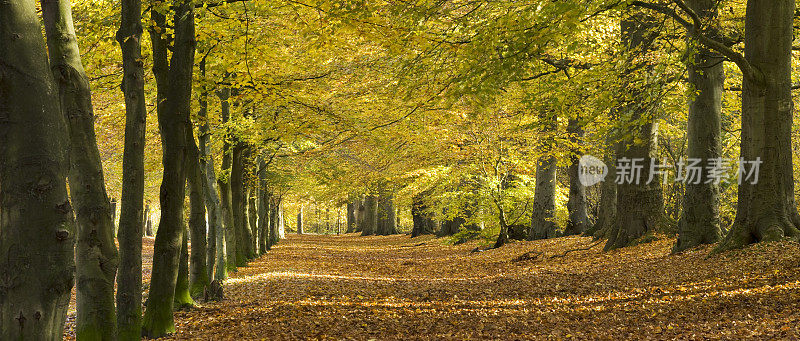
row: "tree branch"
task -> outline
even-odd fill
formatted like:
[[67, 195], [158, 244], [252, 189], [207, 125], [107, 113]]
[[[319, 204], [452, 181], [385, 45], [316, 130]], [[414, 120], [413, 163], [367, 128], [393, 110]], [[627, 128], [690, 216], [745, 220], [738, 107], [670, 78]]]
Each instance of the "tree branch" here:
[[763, 83], [763, 77], [746, 59], [743, 55], [733, 50], [724, 43], [711, 38], [704, 33], [701, 18], [681, 0], [671, 0], [684, 12], [691, 17], [692, 23], [682, 17], [673, 9], [662, 4], [655, 4], [642, 1], [633, 1], [630, 5], [652, 10], [671, 17], [687, 29], [690, 35], [709, 48], [716, 51], [724, 56], [731, 61], [737, 64], [745, 77], [758, 83]]

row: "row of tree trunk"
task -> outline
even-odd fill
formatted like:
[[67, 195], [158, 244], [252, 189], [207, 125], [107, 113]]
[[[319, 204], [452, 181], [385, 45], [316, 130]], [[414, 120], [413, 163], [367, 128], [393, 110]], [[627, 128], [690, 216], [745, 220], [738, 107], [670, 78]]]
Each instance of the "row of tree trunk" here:
[[[123, 187], [118, 237], [120, 249], [115, 246], [114, 214], [105, 187], [100, 156], [95, 137], [91, 93], [81, 61], [68, 0], [41, 2], [46, 36], [44, 40], [33, 0], [0, 3], [0, 119], [15, 123], [0, 128], [0, 153], [1, 211], [16, 214], [4, 214], [0, 221], [0, 266], [5, 274], [0, 301], [0, 339], [60, 340], [74, 277], [77, 294], [77, 338], [84, 340], [137, 340], [142, 336], [158, 337], [174, 331], [173, 308], [191, 305], [211, 287], [219, 288], [228, 271], [265, 252], [282, 237], [281, 198], [270, 193], [263, 160], [256, 166], [248, 157], [250, 149], [239, 142], [224, 149], [223, 169], [230, 169], [233, 176], [229, 181], [217, 182], [210, 150], [207, 115], [208, 91], [203, 89], [200, 98], [201, 133], [196, 144], [190, 114], [195, 52], [194, 2], [177, 0], [166, 10], [174, 16], [170, 21], [157, 5], [150, 9], [153, 70], [157, 87], [157, 113], [163, 147], [163, 177], [160, 195], [161, 214], [155, 241], [155, 254], [147, 308], [142, 317], [142, 233], [152, 234], [149, 205], [144, 205], [144, 154], [146, 119], [143, 66], [141, 53], [142, 11], [140, 0], [122, 0], [121, 24], [116, 36], [123, 54], [123, 92], [126, 108], [125, 144], [123, 158]], [[230, 118], [229, 89], [219, 91], [225, 117]], [[258, 181], [246, 182], [243, 176], [246, 164], [258, 170]], [[189, 193], [189, 220], [184, 220], [184, 198]], [[171, 36], [159, 34], [167, 31], [169, 21], [174, 32]], [[205, 57], [200, 70], [204, 77]], [[67, 177], [71, 185], [67, 194]]]
[[390, 235], [399, 233], [399, 225], [397, 213], [397, 209], [394, 198], [394, 193], [389, 189], [381, 186], [381, 190], [376, 194], [368, 194], [360, 198], [355, 198], [347, 203], [345, 215], [347, 226], [345, 232], [350, 233], [360, 232], [362, 236], [377, 235]]

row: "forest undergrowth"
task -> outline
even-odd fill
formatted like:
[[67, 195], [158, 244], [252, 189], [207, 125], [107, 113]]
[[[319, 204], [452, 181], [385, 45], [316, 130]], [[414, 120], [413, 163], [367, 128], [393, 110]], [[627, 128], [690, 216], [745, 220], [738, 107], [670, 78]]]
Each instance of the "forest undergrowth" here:
[[[601, 244], [593, 246], [591, 238], [569, 237], [531, 242], [516, 242], [500, 249], [472, 253], [478, 241], [453, 246], [433, 237], [384, 236], [380, 237], [290, 235], [271, 251], [231, 276], [226, 282], [224, 302], [199, 302], [197, 309], [177, 312], [174, 339], [232, 340], [237, 339], [375, 339], [380, 340], [405, 339], [732, 339], [748, 338], [771, 339], [798, 339], [800, 331], [800, 244], [789, 242], [758, 244], [746, 249], [709, 256], [710, 246], [670, 256], [669, 252], [674, 240], [667, 238], [629, 248], [603, 253]], [[149, 271], [152, 252], [151, 241], [145, 241], [145, 272]], [[68, 337], [74, 327], [74, 299], [67, 328]]]

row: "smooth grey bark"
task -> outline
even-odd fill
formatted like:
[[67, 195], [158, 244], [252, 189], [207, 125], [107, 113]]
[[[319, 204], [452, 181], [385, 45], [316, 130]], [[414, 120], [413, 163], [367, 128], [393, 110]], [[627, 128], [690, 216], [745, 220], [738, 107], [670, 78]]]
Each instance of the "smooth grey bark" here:
[[231, 194], [231, 203], [235, 228], [236, 252], [235, 262], [237, 267], [247, 266], [250, 244], [245, 238], [245, 231], [247, 222], [245, 202], [244, 172], [246, 153], [246, 148], [243, 144], [236, 142], [232, 149], [232, 162], [230, 182]]
[[650, 97], [656, 85], [652, 84], [633, 86], [634, 80], [629, 78], [647, 78], [641, 73], [646, 73], [653, 68], [646, 59], [653, 48], [652, 44], [658, 35], [657, 28], [658, 21], [653, 17], [633, 8], [621, 22], [622, 42], [628, 53], [628, 71], [626, 75], [625, 84], [627, 102], [620, 110], [620, 119], [626, 126], [625, 131], [629, 131], [627, 138], [617, 144], [616, 159], [620, 160], [624, 158], [642, 160], [641, 178], [617, 184], [617, 208], [614, 222], [609, 231], [609, 238], [604, 249], [607, 250], [629, 246], [648, 233], [654, 232], [662, 217], [663, 209], [661, 179], [657, 176], [649, 183], [651, 163], [656, 150], [657, 140], [657, 126], [655, 116], [659, 105], [658, 100]]
[[267, 163], [263, 156], [258, 158], [258, 202], [258, 207], [257, 211], [258, 219], [258, 238], [260, 254], [265, 254], [271, 246], [269, 242], [270, 234], [270, 210], [269, 201], [271, 200], [268, 188], [267, 169]]
[[207, 256], [207, 235], [206, 206], [204, 192], [204, 179], [200, 165], [200, 152], [193, 135], [193, 126], [189, 120], [186, 129], [186, 146], [187, 154], [186, 158], [187, 180], [189, 192], [189, 219], [188, 223], [191, 241], [190, 276], [190, 294], [192, 298], [202, 297], [209, 282]]
[[[208, 251], [209, 279], [213, 270], [213, 280], [221, 281], [227, 278], [226, 260], [227, 256], [225, 230], [223, 223], [223, 209], [217, 184], [212, 150], [210, 144], [210, 135], [207, 111], [208, 102], [207, 98], [208, 94], [204, 86], [200, 99], [200, 110], [199, 115], [201, 122], [198, 136], [200, 160], [200, 166], [205, 182], [203, 187], [209, 226]], [[205, 77], [205, 58], [201, 63], [201, 73]]]
[[364, 217], [362, 231], [362, 236], [374, 235], [376, 232], [378, 220], [378, 203], [377, 196], [370, 194], [365, 197], [364, 204]]
[[261, 188], [260, 191], [258, 205], [258, 213], [259, 217], [258, 221], [259, 237], [259, 250], [262, 255], [266, 253], [270, 249], [271, 245], [269, 245], [270, 235], [270, 231], [269, 227], [270, 225], [269, 194], [265, 188]]
[[800, 235], [800, 221], [794, 196], [794, 180], [792, 162], [792, 145], [791, 140], [793, 116], [792, 81], [792, 62], [793, 22], [795, 10], [795, 0], [748, 0], [745, 24], [745, 50], [744, 57], [748, 65], [752, 67], [752, 74], [746, 71], [743, 81], [742, 106], [741, 157], [746, 161], [756, 161], [758, 157], [762, 162], [757, 182], [745, 181], [739, 186], [736, 218], [730, 231], [716, 251], [742, 247], [751, 243], [780, 240], [784, 238], [797, 239]]
[[[701, 160], [698, 166], [708, 169], [711, 165], [710, 160], [721, 158], [721, 117], [725, 75], [722, 56], [703, 45], [695, 44], [690, 39], [689, 44], [694, 51], [694, 59], [687, 64], [692, 92], [689, 103], [689, 116], [687, 124], [688, 158]], [[702, 171], [698, 183], [686, 183], [681, 217], [678, 222], [678, 238], [672, 252], [678, 252], [704, 244], [716, 243], [723, 237], [719, 220], [719, 201], [720, 185], [713, 182], [706, 183], [708, 173]], [[716, 0], [687, 0], [686, 4], [696, 12], [706, 23], [716, 19], [718, 13]], [[720, 39], [718, 31], [713, 27], [705, 31], [714, 39]]]
[[188, 242], [189, 229], [187, 224], [184, 229], [181, 239], [181, 246], [178, 269], [177, 279], [175, 287], [174, 300], [174, 306], [176, 310], [190, 308], [194, 306], [194, 301], [191, 296], [190, 291], [189, 245]]
[[363, 232], [363, 228], [366, 208], [365, 209], [364, 201], [363, 197], [355, 201], [356, 219], [356, 228], [354, 232]]
[[66, 120], [70, 141], [70, 152], [69, 189], [76, 217], [77, 234], [76, 259], [76, 337], [87, 340], [110, 339], [116, 337], [116, 317], [114, 291], [114, 283], [119, 259], [114, 239], [115, 233], [114, 216], [106, 190], [102, 165], [94, 130], [94, 117], [89, 82], [82, 65], [71, 12], [70, 0], [46, 1], [41, 2], [51, 68], [58, 87], [61, 112]]
[[531, 225], [528, 235], [528, 240], [535, 240], [553, 238], [558, 237], [558, 228], [555, 221], [555, 202], [556, 180], [557, 167], [556, 160], [553, 156], [548, 155], [540, 158], [537, 163], [536, 182], [534, 193], [534, 198]]
[[394, 201], [394, 196], [392, 192], [385, 189], [380, 195], [378, 201], [378, 221], [376, 235], [390, 235], [396, 233], [397, 229], [396, 213], [396, 209]]
[[251, 253], [250, 258], [254, 259], [259, 255], [258, 235], [257, 214], [257, 210], [255, 196], [258, 190], [258, 186], [254, 186], [248, 190], [247, 203], [247, 215], [249, 223], [250, 238], [251, 248]]
[[387, 200], [388, 202], [386, 206], [386, 225], [387, 223], [386, 232], [391, 235], [399, 233], [398, 228], [398, 224], [397, 209], [395, 203], [394, 195], [392, 194]]
[[[218, 184], [220, 192], [222, 215], [224, 226], [226, 249], [226, 266], [227, 272], [237, 272], [236, 259], [236, 230], [234, 221], [231, 191], [232, 146], [227, 139], [223, 139], [223, 154], [221, 168], [222, 173], [219, 179]], [[220, 100], [220, 112], [223, 124], [228, 122], [230, 118], [230, 104], [231, 88], [224, 87], [216, 93]]]
[[278, 242], [278, 227], [279, 221], [278, 213], [279, 197], [271, 196], [269, 203], [269, 210], [270, 214], [269, 223], [269, 229], [268, 250]]
[[[160, 206], [162, 211], [154, 247], [154, 258], [148, 302], [143, 319], [142, 335], [149, 337], [159, 337], [174, 332], [175, 328], [172, 314], [182, 237], [184, 233], [183, 205], [185, 196], [186, 172], [186, 127], [190, 116], [191, 104], [192, 76], [195, 46], [194, 5], [191, 1], [177, 0], [174, 4], [174, 38], [173, 51], [170, 63], [166, 63], [166, 45], [157, 33], [151, 31], [151, 38], [154, 43], [154, 71], [157, 80], [162, 77], [160, 87], [167, 85], [166, 97], [158, 110], [158, 121], [162, 139], [163, 161], [163, 177], [160, 194]], [[166, 30], [166, 21], [162, 14], [152, 11], [161, 30]], [[165, 77], [164, 68], [169, 70]]]
[[[223, 225], [220, 199], [216, 181], [216, 176], [213, 161], [213, 153], [210, 148], [209, 143], [210, 138], [208, 112], [208, 90], [204, 84], [201, 88], [199, 100], [200, 107], [198, 113], [199, 120], [198, 143], [199, 166], [203, 183], [202, 187], [207, 217], [208, 227], [206, 264], [207, 268], [207, 280], [224, 280], [227, 276], [225, 265], [226, 258], [225, 251], [225, 233]], [[199, 67], [202, 79], [206, 81], [206, 55], [201, 60]], [[209, 299], [221, 299], [221, 297], [209, 297]]]
[[346, 222], [347, 226], [344, 233], [351, 233], [355, 232], [356, 228], [357, 221], [356, 214], [356, 203], [352, 200], [347, 203], [346, 208]]
[[[580, 156], [575, 150], [571, 156], [568, 171], [570, 181], [569, 194], [567, 205], [568, 213], [568, 220], [563, 235], [578, 235], [582, 234], [589, 229], [590, 222], [587, 210], [586, 190], [579, 178], [579, 164]], [[581, 143], [584, 133], [582, 128], [578, 119], [570, 119], [568, 123], [567, 132], [572, 143], [577, 145]]]
[[599, 206], [595, 223], [583, 234], [586, 236], [592, 236], [594, 239], [609, 238], [610, 234], [616, 214], [617, 196], [617, 184], [615, 180], [616, 176], [615, 164], [614, 151], [612, 151], [604, 159], [604, 163], [609, 166], [605, 180], [601, 184], [601, 194]]
[[0, 183], [3, 187], [0, 196], [0, 268], [0, 340], [61, 340], [73, 283], [75, 228], [72, 208], [67, 196], [66, 179], [69, 168], [67, 124], [60, 110], [56, 84], [48, 67], [47, 53], [34, 1], [0, 1], [0, 123]]
[[283, 239], [285, 239], [285, 224], [282, 200], [280, 200], [278, 204], [278, 213], [277, 240], [279, 241]]

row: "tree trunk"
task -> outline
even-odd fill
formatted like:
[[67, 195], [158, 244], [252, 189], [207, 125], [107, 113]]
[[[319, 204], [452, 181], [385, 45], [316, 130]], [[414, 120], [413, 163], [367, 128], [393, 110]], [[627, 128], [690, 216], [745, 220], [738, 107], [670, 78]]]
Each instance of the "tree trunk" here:
[[192, 126], [191, 122], [187, 122], [187, 139], [186, 143], [187, 153], [186, 161], [187, 175], [187, 181], [189, 189], [189, 203], [190, 207], [188, 224], [191, 235], [191, 257], [190, 280], [190, 293], [192, 298], [199, 298], [204, 294], [206, 286], [209, 284], [207, 257], [207, 236], [206, 231], [207, 227], [204, 192], [204, 179], [200, 165], [200, 156], [198, 147], [194, 139]]
[[[206, 87], [201, 86], [199, 118], [200, 122], [198, 141], [199, 166], [204, 183], [202, 187], [208, 220], [208, 244], [206, 261], [208, 279], [223, 280], [228, 277], [225, 266], [226, 259], [225, 234], [222, 218], [222, 211], [213, 160], [213, 153], [210, 148], [209, 143], [210, 135], [208, 117], [208, 91]], [[200, 61], [200, 71], [204, 82], [206, 73], [206, 57]], [[213, 299], [221, 299], [221, 297], [209, 297]]]
[[364, 221], [366, 210], [364, 199], [363, 198], [357, 200], [355, 210], [356, 208], [356, 228], [354, 232], [363, 232]]
[[285, 239], [285, 223], [283, 211], [282, 200], [279, 200], [278, 205], [278, 222], [277, 241], [281, 241], [279, 240]]
[[68, 156], [69, 137], [65, 120], [60, 111], [56, 84], [48, 67], [47, 55], [34, 1], [0, 1], [0, 122], [0, 183], [2, 187], [0, 198], [0, 269], [4, 273], [0, 293], [0, 340], [61, 340], [73, 283], [75, 228], [72, 209], [67, 196], [66, 177], [69, 169]]
[[251, 249], [251, 259], [255, 259], [258, 255], [258, 236], [257, 213], [257, 208], [256, 203], [255, 196], [258, 190], [258, 186], [253, 186], [248, 192], [247, 202], [248, 202], [247, 208], [247, 212], [249, 224], [250, 237]]
[[[168, 77], [162, 80], [162, 84], [169, 82], [163, 110], [158, 110], [158, 118], [163, 147], [163, 177], [160, 194], [161, 217], [154, 247], [153, 265], [148, 302], [143, 321], [142, 335], [153, 338], [163, 336], [175, 330], [172, 314], [180, 251], [184, 228], [183, 206], [185, 195], [186, 171], [186, 128], [190, 113], [192, 72], [194, 61], [195, 34], [194, 25], [194, 3], [180, 0], [176, 4], [174, 17], [175, 37], [171, 62], [166, 66], [166, 43], [160, 40], [160, 35], [150, 32], [153, 39], [154, 69], [157, 79], [163, 76], [164, 66], [169, 69]], [[165, 20], [156, 20], [161, 30], [166, 30]], [[161, 16], [155, 11], [150, 12], [155, 16]]]
[[364, 218], [362, 232], [362, 236], [374, 235], [376, 232], [378, 221], [378, 201], [376, 195], [367, 195], [364, 201]]
[[177, 280], [175, 285], [174, 304], [176, 310], [191, 308], [195, 305], [190, 293], [190, 276], [189, 261], [188, 226], [186, 226], [182, 235], [180, 256], [179, 260]]
[[498, 248], [503, 246], [507, 243], [509, 238], [508, 233], [509, 227], [506, 221], [505, 213], [501, 206], [496, 202], [499, 213], [499, 217], [500, 231], [493, 248]]
[[[794, 0], [748, 0], [747, 5], [745, 47], [745, 58], [755, 70], [755, 77], [744, 77], [742, 100], [742, 120], [741, 159], [750, 162], [761, 161], [757, 181], [742, 181], [739, 187], [737, 213], [731, 230], [716, 251], [738, 248], [752, 243], [800, 237], [800, 222], [795, 201], [791, 137], [793, 113], [791, 70], [793, 31]], [[747, 166], [747, 170], [753, 168], [752, 164]]]
[[411, 207], [413, 223], [412, 232], [412, 238], [422, 235], [431, 234], [435, 234], [435, 223], [431, 217], [430, 213], [426, 212], [427, 208], [421, 196], [418, 195], [413, 198], [412, 209]]
[[439, 236], [451, 236], [457, 234], [460, 230], [463, 225], [466, 221], [463, 217], [456, 217], [455, 218], [449, 219], [442, 222], [442, 227], [439, 232]]
[[[222, 175], [218, 181], [218, 185], [220, 190], [221, 208], [221, 214], [223, 219], [226, 254], [226, 266], [227, 272], [237, 272], [236, 259], [236, 230], [233, 213], [231, 189], [232, 147], [226, 138], [224, 139], [223, 146], [223, 155], [221, 169]], [[230, 88], [224, 87], [216, 93], [220, 99], [220, 111], [223, 125], [230, 120], [230, 104], [229, 100], [231, 92]]]
[[346, 215], [346, 222], [347, 226], [345, 232], [346, 233], [351, 233], [355, 232], [357, 223], [356, 212], [356, 208], [357, 206], [355, 201], [352, 200], [347, 203], [346, 210], [347, 210]]
[[[688, 158], [702, 160], [698, 165], [705, 170], [712, 166], [710, 160], [721, 158], [721, 125], [722, 99], [725, 74], [723, 64], [723, 58], [705, 46], [688, 42], [695, 49], [694, 60], [688, 64], [689, 80], [693, 92], [690, 96], [687, 130], [688, 144]], [[679, 252], [699, 245], [719, 242], [722, 236], [719, 220], [719, 183], [712, 182], [706, 183], [708, 172], [701, 172], [699, 183], [687, 182], [684, 197], [682, 214], [678, 224], [678, 239], [672, 252]], [[717, 3], [712, 0], [690, 0], [686, 2], [706, 23], [717, 19]], [[715, 31], [708, 31], [715, 40], [721, 36]]]
[[269, 249], [278, 242], [278, 217], [277, 200], [274, 196], [269, 199], [269, 210], [270, 214], [269, 225], [269, 230], [268, 249]]
[[584, 234], [586, 236], [591, 236], [595, 239], [610, 238], [610, 233], [616, 214], [617, 194], [616, 196], [617, 184], [615, 180], [616, 174], [614, 165], [615, 159], [613, 155], [615, 152], [611, 151], [608, 156], [604, 159], [604, 163], [609, 166], [607, 175], [601, 186], [601, 196], [597, 216], [595, 222]]
[[[571, 163], [568, 170], [570, 181], [569, 197], [567, 205], [568, 211], [568, 220], [564, 231], [564, 235], [579, 235], [588, 230], [590, 222], [587, 210], [586, 189], [579, 179], [579, 162], [581, 155], [579, 155], [579, 150], [574, 150], [571, 159]], [[571, 142], [576, 145], [581, 144], [584, 132], [578, 119], [570, 119], [568, 125], [567, 130]]]
[[236, 267], [246, 266], [249, 253], [249, 243], [245, 238], [245, 231], [247, 222], [245, 202], [244, 175], [244, 160], [246, 156], [245, 145], [238, 143], [233, 146], [231, 177], [230, 181], [231, 187], [231, 198], [234, 222], [235, 226], [236, 250]]
[[269, 225], [270, 219], [269, 204], [270, 198], [266, 173], [267, 163], [263, 156], [258, 159], [259, 164], [258, 171], [258, 180], [259, 184], [258, 189], [258, 207], [257, 211], [258, 215], [258, 237], [260, 254], [265, 254], [269, 248]]
[[556, 178], [557, 168], [556, 159], [552, 156], [542, 156], [539, 160], [537, 165], [536, 180], [531, 227], [528, 236], [528, 240], [534, 240], [554, 238], [558, 236], [558, 228], [555, 221], [555, 208]]
[[389, 194], [383, 191], [378, 197], [378, 206], [377, 211], [378, 217], [375, 234], [378, 235], [389, 235], [389, 215], [388, 213], [391, 199]]
[[297, 234], [302, 235], [303, 233], [303, 208], [304, 207], [300, 206], [299, 211], [297, 217]]
[[386, 217], [387, 215], [386, 222], [387, 226], [386, 229], [387, 235], [398, 234], [398, 221], [394, 197], [393, 195], [386, 199], [388, 201], [386, 209]]
[[[659, 100], [651, 98], [654, 84], [647, 84], [638, 88], [626, 86], [628, 103], [622, 107], [621, 121], [625, 123], [625, 131], [631, 131], [626, 139], [617, 144], [617, 163], [625, 159], [640, 161], [642, 166], [640, 178], [622, 182], [617, 184], [617, 207], [615, 220], [610, 229], [609, 239], [605, 246], [605, 250], [629, 246], [643, 236], [654, 231], [661, 219], [663, 210], [660, 177], [655, 175], [649, 183], [651, 162], [661, 163], [654, 159], [657, 136], [657, 126], [654, 122]], [[658, 34], [654, 17], [635, 11], [622, 21], [623, 44], [628, 50], [631, 68], [626, 77], [635, 79], [626, 79], [627, 84], [636, 83], [636, 79], [648, 77], [640, 73], [647, 73], [653, 68], [646, 59], [653, 48], [652, 44]]]
[[70, 143], [70, 168], [69, 172], [70, 194], [77, 219], [76, 274], [77, 285], [76, 290], [77, 313], [76, 320], [76, 337], [89, 340], [110, 339], [116, 337], [116, 315], [114, 297], [114, 283], [118, 262], [118, 255], [114, 239], [115, 234], [114, 217], [105, 186], [102, 164], [94, 130], [94, 118], [89, 83], [82, 65], [72, 19], [70, 0], [54, 1], [41, 1], [51, 68], [58, 87], [62, 114], [66, 120]]
[[144, 231], [144, 235], [148, 237], [152, 235], [151, 227], [149, 225], [150, 208], [149, 204], [145, 204], [145, 206], [142, 219], [143, 226], [142, 227], [142, 231]]
[[394, 202], [394, 195], [389, 191], [385, 191], [379, 196], [378, 210], [379, 218], [377, 235], [390, 235], [396, 233], [397, 229], [396, 214], [396, 208]]

